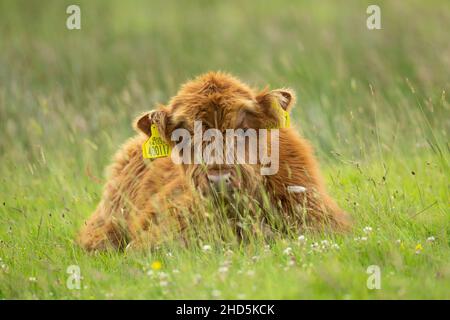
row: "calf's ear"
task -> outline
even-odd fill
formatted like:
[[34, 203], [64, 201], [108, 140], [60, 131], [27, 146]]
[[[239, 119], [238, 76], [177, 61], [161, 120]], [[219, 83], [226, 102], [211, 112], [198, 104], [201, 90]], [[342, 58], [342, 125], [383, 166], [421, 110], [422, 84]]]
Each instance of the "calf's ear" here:
[[150, 128], [151, 128], [151, 124], [150, 113], [147, 112], [140, 115], [134, 120], [133, 125], [134, 129], [138, 132], [142, 132], [149, 136], [151, 131]]
[[164, 107], [160, 107], [159, 109], [152, 111], [143, 113], [135, 119], [133, 125], [136, 131], [145, 133], [147, 136], [151, 136], [151, 126], [155, 124], [161, 136], [165, 139], [166, 137], [166, 131], [168, 114]]
[[271, 106], [273, 102], [277, 102], [280, 107], [289, 112], [295, 104], [296, 98], [294, 91], [291, 89], [284, 88], [282, 89], [278, 89], [269, 91], [265, 90], [259, 94], [256, 98], [259, 103], [267, 107]]

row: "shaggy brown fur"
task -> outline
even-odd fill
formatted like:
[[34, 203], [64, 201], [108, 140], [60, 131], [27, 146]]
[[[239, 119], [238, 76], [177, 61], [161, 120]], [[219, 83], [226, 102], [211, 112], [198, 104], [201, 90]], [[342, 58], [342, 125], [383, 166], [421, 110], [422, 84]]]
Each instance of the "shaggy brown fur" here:
[[[162, 137], [173, 146], [170, 136], [174, 129], [184, 128], [192, 132], [194, 120], [201, 120], [204, 125], [203, 130], [214, 127], [223, 131], [230, 128], [273, 128], [279, 125], [280, 117], [272, 105], [274, 101], [288, 112], [295, 103], [295, 96], [290, 89], [256, 92], [232, 76], [222, 73], [212, 72], [201, 76], [185, 84], [167, 106], [161, 105], [154, 111], [142, 115], [135, 123], [136, 130], [141, 133], [124, 144], [115, 157], [109, 171], [109, 178], [105, 186], [102, 199], [96, 210], [81, 230], [78, 241], [87, 250], [103, 249], [107, 247], [120, 247], [129, 243], [144, 245], [156, 244], [169, 237], [176, 237], [187, 225], [181, 213], [191, 208], [211, 191], [207, 176], [212, 172], [230, 174], [232, 189], [250, 194], [256, 199], [260, 199], [260, 192], [263, 188], [270, 197], [271, 202], [279, 206], [284, 217], [299, 220], [297, 225], [316, 229], [331, 228], [337, 231], [346, 230], [349, 225], [347, 216], [327, 194], [311, 146], [292, 128], [280, 128], [279, 143], [279, 171], [274, 175], [262, 176], [259, 171], [260, 165], [236, 165], [204, 166], [192, 164], [175, 165], [170, 156], [150, 161], [142, 158], [142, 145], [150, 134], [150, 124], [156, 124]], [[307, 191], [300, 193], [287, 193], [287, 186], [303, 186]]]

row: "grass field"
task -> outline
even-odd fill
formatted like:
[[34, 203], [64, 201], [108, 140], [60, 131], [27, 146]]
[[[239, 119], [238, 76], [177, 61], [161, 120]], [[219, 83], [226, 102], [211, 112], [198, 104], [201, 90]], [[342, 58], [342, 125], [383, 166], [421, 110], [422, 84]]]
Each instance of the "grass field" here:
[[[450, 298], [450, 166], [449, 162], [450, 92], [450, 5], [448, 1], [376, 1], [381, 7], [382, 30], [367, 30], [367, 1], [242, 1], [233, 3], [229, 1], [77, 1], [81, 8], [82, 30], [66, 30], [66, 8], [72, 1], [0, 1], [0, 299], [116, 299], [128, 298], [163, 299], [254, 299], [383, 299]], [[348, 235], [315, 235], [301, 232], [266, 242], [259, 238], [246, 243], [212, 241], [185, 248], [171, 244], [149, 252], [133, 251], [86, 254], [73, 241], [82, 222], [91, 214], [100, 199], [102, 184], [92, 177], [103, 179], [103, 170], [120, 144], [133, 134], [131, 120], [142, 111], [151, 109], [159, 102], [166, 102], [187, 79], [209, 70], [229, 71], [254, 86], [291, 87], [298, 93], [298, 104], [292, 114], [292, 122], [315, 146], [331, 193], [354, 220], [354, 230]], [[70, 290], [66, 285], [69, 265], [79, 265], [82, 277], [80, 290]], [[366, 269], [372, 265], [380, 266], [381, 290], [368, 290]]]

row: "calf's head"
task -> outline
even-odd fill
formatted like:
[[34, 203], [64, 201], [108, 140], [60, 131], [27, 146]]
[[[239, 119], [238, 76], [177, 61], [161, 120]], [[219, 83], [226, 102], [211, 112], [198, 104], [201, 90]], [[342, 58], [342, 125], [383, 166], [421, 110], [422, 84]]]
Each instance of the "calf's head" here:
[[[255, 91], [235, 78], [227, 74], [216, 72], [210, 72], [186, 83], [167, 105], [161, 105], [155, 110], [141, 115], [135, 123], [135, 127], [149, 136], [151, 135], [151, 125], [156, 125], [161, 136], [172, 148], [172, 160], [181, 165], [196, 187], [204, 194], [212, 190], [229, 192], [237, 189], [250, 193], [255, 192], [261, 185], [262, 180], [260, 168], [263, 164], [259, 155], [266, 144], [261, 144], [261, 129], [282, 128], [286, 120], [283, 116], [283, 112], [289, 112], [295, 101], [294, 93], [288, 89]], [[256, 136], [257, 144], [252, 146], [250, 140]], [[243, 148], [237, 145], [240, 140], [245, 142]]]

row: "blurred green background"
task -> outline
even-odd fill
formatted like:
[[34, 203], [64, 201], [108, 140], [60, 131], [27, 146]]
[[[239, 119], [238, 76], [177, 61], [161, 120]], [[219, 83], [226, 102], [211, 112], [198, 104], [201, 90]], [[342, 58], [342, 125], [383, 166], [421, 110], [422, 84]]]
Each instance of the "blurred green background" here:
[[[330, 258], [299, 255], [317, 271], [278, 273], [279, 264], [283, 262], [284, 241], [277, 248], [279, 254], [257, 272], [259, 283], [247, 282], [236, 274], [237, 287], [225, 287], [223, 282], [211, 280], [229, 299], [240, 289], [249, 297], [292, 298], [448, 297], [450, 241], [449, 203], [450, 55], [450, 1], [440, 1], [219, 1], [99, 1], [34, 1], [0, 0], [0, 259], [0, 264], [8, 267], [9, 273], [0, 273], [0, 297], [80, 297], [64, 288], [66, 266], [76, 262], [82, 265], [87, 283], [92, 274], [90, 288], [82, 292], [82, 297], [112, 297], [104, 292], [113, 292], [116, 297], [167, 297], [210, 298], [211, 286], [193, 292], [187, 277], [201, 271], [206, 278], [213, 274], [222, 255], [197, 258], [200, 253], [178, 252], [177, 268], [184, 268], [185, 283], [174, 292], [147, 291], [140, 272], [136, 267], [144, 257], [125, 258], [121, 255], [91, 259], [71, 242], [81, 223], [94, 209], [101, 195], [101, 185], [94, 177], [102, 178], [104, 169], [121, 143], [134, 134], [130, 122], [138, 114], [168, 100], [185, 81], [203, 72], [218, 70], [230, 72], [255, 87], [290, 87], [298, 93], [298, 103], [292, 114], [292, 122], [315, 146], [332, 195], [355, 219], [355, 235], [368, 225], [378, 231], [368, 247], [353, 242], [353, 235], [337, 239], [342, 251]], [[384, 291], [368, 292], [365, 286], [365, 267], [375, 262], [395, 274]], [[66, 8], [73, 3], [81, 7], [81, 30], [68, 30]], [[381, 30], [367, 30], [368, 4], [378, 4], [381, 9]], [[438, 239], [437, 244], [424, 249], [427, 254], [415, 256], [414, 247], [432, 235]], [[255, 252], [241, 252], [242, 264], [247, 263]], [[403, 239], [406, 249], [400, 250], [395, 239]], [[162, 255], [163, 266], [172, 264]], [[29, 276], [37, 277], [37, 283], [28, 281]]]
[[153, 108], [157, 102], [165, 103], [186, 80], [209, 70], [221, 70], [231, 72], [253, 86], [290, 87], [297, 91], [299, 103], [293, 114], [296, 124], [321, 152], [321, 158], [333, 157], [331, 151], [353, 158], [363, 159], [372, 152], [415, 152], [416, 148], [444, 147], [448, 140], [449, 119], [448, 94], [450, 79], [450, 43], [448, 39], [450, 13], [448, 1], [432, 1], [426, 4], [421, 1], [380, 1], [382, 30], [367, 30], [366, 23], [368, 1], [263, 1], [188, 1], [80, 1], [82, 30], [68, 30], [65, 25], [68, 15], [64, 12], [71, 1], [1, 1], [0, 6], [1, 45], [0, 60], [0, 97], [1, 135], [0, 152], [3, 160], [15, 160], [39, 156], [39, 145], [66, 162], [77, 159], [77, 165], [91, 163], [99, 171], [108, 159], [107, 154], [132, 133], [130, 122], [137, 113]]

